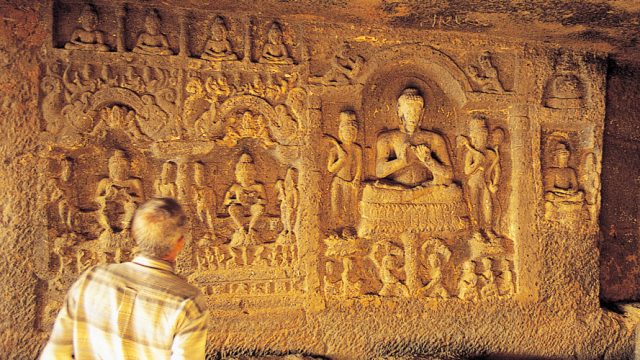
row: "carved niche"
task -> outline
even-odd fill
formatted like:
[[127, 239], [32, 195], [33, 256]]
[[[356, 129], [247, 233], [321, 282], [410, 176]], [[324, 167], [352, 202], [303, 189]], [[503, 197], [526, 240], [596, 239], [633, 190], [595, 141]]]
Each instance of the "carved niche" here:
[[[506, 180], [502, 167], [506, 165], [504, 144], [509, 138], [499, 121], [469, 107], [453, 119], [447, 115], [465, 107], [465, 93], [472, 92], [471, 79], [447, 56], [431, 48], [421, 48], [414, 51], [427, 55], [421, 59], [408, 60], [411, 49], [389, 50], [378, 55], [386, 62], [378, 71], [369, 71], [362, 93], [361, 111], [345, 110], [325, 121], [335, 122], [334, 133], [326, 133], [327, 153], [326, 167], [328, 174], [327, 234], [324, 244], [323, 290], [328, 298], [380, 296], [386, 298], [398, 298], [477, 301], [492, 298], [511, 297], [515, 292], [513, 269], [514, 245], [502, 225], [502, 210], [508, 195], [503, 185]], [[484, 53], [480, 62], [493, 88], [481, 89], [490, 96], [503, 94], [504, 90], [488, 55]], [[387, 65], [395, 57], [402, 58], [402, 64], [418, 64], [392, 67]], [[368, 64], [376, 66], [376, 56]], [[349, 86], [344, 83], [331, 86]]]
[[590, 220], [595, 222], [597, 214], [596, 209], [599, 201], [600, 183], [600, 175], [596, 161], [596, 154], [594, 150], [589, 148], [580, 148], [580, 142], [577, 132], [560, 130], [543, 133], [543, 148], [542, 152], [543, 160], [544, 218], [549, 221], [563, 223], [586, 223]]

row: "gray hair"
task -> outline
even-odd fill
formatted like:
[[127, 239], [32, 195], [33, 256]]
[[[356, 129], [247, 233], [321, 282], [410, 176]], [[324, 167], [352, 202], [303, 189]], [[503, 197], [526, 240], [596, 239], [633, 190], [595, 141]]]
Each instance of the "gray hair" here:
[[132, 235], [138, 247], [138, 252], [143, 255], [151, 256], [161, 258], [168, 254], [175, 246], [183, 235], [186, 222], [186, 217], [181, 207], [176, 200], [169, 198], [154, 198], [141, 205], [135, 212], [132, 223]]

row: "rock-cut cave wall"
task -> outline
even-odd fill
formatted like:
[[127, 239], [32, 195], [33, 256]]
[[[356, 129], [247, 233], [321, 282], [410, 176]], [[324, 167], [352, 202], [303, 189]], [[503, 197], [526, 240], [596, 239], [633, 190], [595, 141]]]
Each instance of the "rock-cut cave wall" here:
[[[627, 73], [618, 69], [608, 75], [607, 53], [473, 34], [326, 23], [311, 17], [266, 16], [262, 12], [208, 11], [163, 5], [65, 1], [29, 5], [0, 5], [5, 18], [0, 21], [0, 151], [4, 166], [0, 167], [2, 243], [0, 258], [0, 345], [9, 358], [33, 358], [44, 344], [65, 293], [78, 274], [93, 264], [127, 261], [134, 250], [128, 226], [134, 209], [152, 196], [175, 196], [186, 208], [190, 218], [186, 247], [178, 260], [178, 271], [205, 293], [211, 313], [208, 352], [213, 358], [304, 356], [336, 359], [573, 357], [617, 359], [632, 354], [633, 322], [600, 308], [600, 279], [627, 282], [614, 272], [617, 247], [604, 247], [599, 225], [612, 219], [603, 202], [615, 187], [615, 176], [608, 177], [605, 123], [628, 114], [621, 105], [606, 110], [614, 95], [606, 93], [607, 79], [619, 89]], [[608, 299], [629, 300], [638, 292], [617, 290], [608, 283], [601, 288]], [[604, 249], [601, 269], [599, 247]]]

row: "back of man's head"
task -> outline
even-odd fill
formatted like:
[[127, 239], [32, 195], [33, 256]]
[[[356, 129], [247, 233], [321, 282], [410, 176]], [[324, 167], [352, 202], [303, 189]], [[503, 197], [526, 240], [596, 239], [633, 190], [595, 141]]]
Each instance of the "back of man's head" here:
[[155, 198], [146, 202], [136, 210], [132, 223], [132, 235], [138, 246], [138, 252], [142, 255], [153, 256], [151, 257], [162, 258], [171, 252], [184, 234], [184, 227], [186, 223], [186, 217], [180, 205], [173, 198]]

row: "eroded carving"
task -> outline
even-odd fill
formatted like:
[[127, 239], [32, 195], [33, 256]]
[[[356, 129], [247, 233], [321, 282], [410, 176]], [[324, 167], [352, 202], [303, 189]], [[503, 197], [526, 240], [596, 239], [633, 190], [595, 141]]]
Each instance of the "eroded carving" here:
[[267, 63], [279, 65], [286, 65], [293, 64], [293, 60], [290, 55], [287, 47], [284, 41], [284, 34], [281, 25], [277, 22], [273, 22], [267, 34], [267, 38], [262, 50], [259, 60], [260, 63]]
[[458, 284], [458, 297], [463, 300], [468, 301], [478, 301], [479, 297], [478, 286], [478, 276], [476, 273], [476, 262], [469, 260], [464, 262], [462, 266], [462, 272]]
[[178, 191], [176, 182], [177, 174], [177, 164], [172, 161], [167, 161], [162, 164], [162, 170], [159, 178], [154, 184], [156, 196], [161, 197], [170, 197], [175, 199], [178, 195]]
[[326, 247], [325, 255], [328, 259], [325, 263], [325, 271], [323, 280], [324, 284], [324, 291], [327, 296], [350, 297], [355, 297], [363, 295], [366, 289], [365, 280], [366, 276], [362, 274], [364, 266], [364, 259], [368, 255], [369, 249], [365, 241], [356, 237], [352, 230], [347, 228], [343, 230], [341, 236], [333, 234], [324, 240]]
[[401, 278], [403, 269], [404, 255], [401, 248], [386, 241], [380, 241], [372, 245], [371, 251], [369, 258], [372, 260], [378, 271], [379, 280], [382, 282], [382, 287], [377, 293], [382, 296], [401, 297], [410, 297], [409, 289]]
[[296, 213], [299, 201], [299, 192], [297, 186], [297, 171], [292, 168], [287, 170], [284, 180], [278, 180], [275, 185], [276, 191], [278, 195], [278, 199], [280, 206], [281, 217], [283, 228], [282, 232], [278, 236], [276, 243], [283, 245], [290, 245], [295, 243], [296, 238], [294, 233], [296, 218]]
[[109, 159], [109, 176], [99, 181], [95, 194], [95, 200], [98, 204], [98, 221], [104, 230], [100, 236], [105, 253], [113, 254], [114, 261], [119, 262], [123, 259], [123, 250], [131, 249], [129, 235], [123, 230], [128, 230], [135, 210], [144, 199], [144, 192], [141, 180], [130, 175], [130, 161], [124, 151], [117, 149]]
[[595, 153], [591, 151], [584, 156], [584, 158], [581, 169], [580, 180], [585, 192], [585, 199], [590, 215], [592, 221], [597, 221], [597, 210], [599, 205], [600, 199], [601, 184], [600, 179], [600, 164]]
[[428, 239], [421, 247], [418, 260], [420, 264], [420, 268], [419, 272], [421, 276], [420, 282], [417, 289], [414, 290], [418, 297], [423, 297], [440, 298], [445, 299], [450, 297], [449, 291], [445, 288], [444, 284], [445, 276], [443, 268], [449, 261], [452, 254], [449, 248], [442, 243], [439, 239]]
[[330, 187], [331, 211], [330, 215], [332, 220], [332, 225], [336, 227], [355, 227], [357, 220], [357, 207], [363, 166], [362, 162], [363, 151], [361, 146], [355, 142], [358, 135], [358, 126], [355, 113], [350, 111], [342, 111], [339, 116], [340, 121], [338, 139], [328, 136], [333, 146], [329, 152], [328, 158], [327, 169], [333, 176]]
[[241, 116], [232, 117], [227, 120], [227, 125], [225, 129], [225, 135], [218, 143], [225, 146], [232, 147], [236, 145], [240, 139], [251, 138], [259, 140], [263, 146], [267, 147], [275, 145], [275, 142], [272, 140], [268, 129], [266, 120], [262, 114], [255, 114], [250, 111], [244, 111]]
[[257, 175], [253, 158], [247, 153], [241, 155], [235, 169], [236, 182], [233, 183], [225, 195], [224, 204], [236, 227], [230, 246], [253, 245], [261, 242], [258, 237], [254, 228], [257, 222], [264, 212], [266, 201], [266, 194], [264, 185], [256, 181]]
[[472, 223], [476, 231], [480, 231], [493, 240], [496, 236], [493, 229], [495, 221], [494, 208], [494, 199], [499, 187], [501, 172], [500, 155], [498, 147], [504, 137], [504, 131], [499, 128], [495, 129], [490, 133], [486, 123], [485, 115], [479, 114], [469, 121], [469, 138], [462, 136], [457, 137], [458, 146], [463, 148], [464, 173], [466, 178], [465, 190], [471, 216]]
[[[73, 193], [73, 184], [72, 179], [73, 175], [74, 161], [71, 157], [63, 157], [58, 160], [59, 172], [58, 177], [50, 179], [48, 183], [49, 201], [51, 211], [54, 215], [55, 221], [67, 231], [71, 231], [74, 226], [75, 214], [77, 210], [74, 202], [69, 198]], [[55, 225], [51, 223], [49, 225]]]
[[215, 18], [211, 27], [211, 34], [205, 45], [204, 50], [201, 56], [202, 59], [213, 61], [230, 61], [237, 60], [238, 56], [234, 52], [229, 36], [229, 31], [227, 26], [223, 17], [219, 16]]
[[343, 85], [347, 85], [352, 83], [360, 73], [364, 65], [365, 61], [362, 56], [352, 54], [352, 49], [348, 43], [344, 43], [332, 60], [330, 69], [322, 76], [310, 78], [309, 80], [311, 83], [315, 83], [332, 86]]
[[467, 69], [470, 77], [477, 85], [480, 92], [489, 93], [501, 94], [505, 92], [502, 82], [500, 81], [498, 71], [492, 61], [492, 55], [489, 51], [485, 51], [478, 56], [478, 66], [470, 65]]
[[212, 187], [206, 182], [206, 170], [205, 165], [201, 162], [195, 162], [193, 165], [193, 177], [194, 181], [193, 186], [193, 202], [195, 205], [195, 214], [200, 223], [205, 224], [210, 234], [213, 234], [214, 229], [214, 225], [213, 221], [216, 216], [217, 210], [217, 196]]
[[101, 51], [101, 52], [110, 51], [110, 48], [104, 43], [104, 34], [97, 29], [99, 18], [93, 6], [87, 4], [83, 9], [81, 14], [78, 19], [80, 26], [74, 30], [69, 41], [65, 45], [65, 49], [76, 50]]
[[562, 53], [554, 62], [555, 73], [547, 82], [545, 89], [543, 102], [544, 106], [555, 109], [576, 109], [584, 107], [585, 91], [585, 85], [577, 72], [577, 65], [568, 53]]
[[169, 48], [169, 43], [166, 36], [160, 32], [161, 24], [161, 20], [159, 14], [154, 10], [150, 10], [145, 18], [144, 26], [146, 30], [140, 34], [137, 39], [136, 44], [132, 51], [137, 53], [155, 55], [174, 55], [173, 51]]
[[560, 140], [549, 142], [550, 150], [551, 164], [544, 170], [545, 210], [545, 219], [555, 221], [561, 221], [567, 217], [571, 218], [579, 215], [583, 207], [584, 201], [584, 191], [580, 190], [576, 170], [569, 166], [569, 162], [571, 154], [569, 144], [565, 141]]

